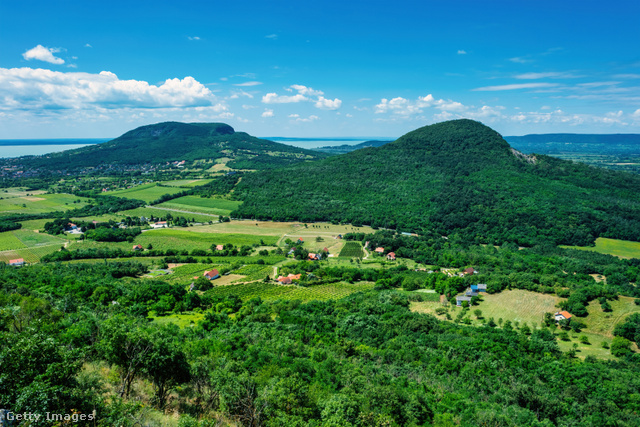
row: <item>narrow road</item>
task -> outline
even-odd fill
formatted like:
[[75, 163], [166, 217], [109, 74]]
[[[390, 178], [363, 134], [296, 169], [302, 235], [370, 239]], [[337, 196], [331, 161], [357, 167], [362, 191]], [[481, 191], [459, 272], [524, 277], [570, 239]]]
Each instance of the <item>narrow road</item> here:
[[158, 209], [168, 211], [172, 211], [182, 213], [194, 214], [199, 215], [209, 216], [217, 218], [221, 215], [211, 214], [207, 214], [205, 213], [188, 211], [175, 209], [156, 206], [151, 205], [147, 205], [146, 208]]

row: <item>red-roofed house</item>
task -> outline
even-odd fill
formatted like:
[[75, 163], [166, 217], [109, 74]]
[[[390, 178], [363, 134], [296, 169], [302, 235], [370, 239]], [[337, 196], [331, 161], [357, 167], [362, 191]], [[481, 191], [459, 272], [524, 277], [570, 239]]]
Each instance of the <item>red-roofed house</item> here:
[[280, 276], [277, 280], [282, 284], [290, 284], [292, 283], [292, 279], [290, 277], [286, 277]]
[[469, 267], [462, 271], [466, 275], [478, 274], [478, 273], [473, 267]]
[[224, 250], [224, 245], [216, 245], [216, 250], [220, 250], [218, 251]]
[[159, 221], [152, 225], [152, 228], [166, 228], [167, 226], [167, 222], [165, 221]]
[[213, 270], [204, 272], [204, 277], [210, 280], [213, 280], [219, 278], [219, 273], [217, 269], [213, 269]]
[[143, 248], [142, 245], [138, 244], [139, 245], [134, 245], [132, 249], [132, 250], [136, 251], [140, 251], [144, 249]]
[[317, 254], [313, 253], [309, 253], [308, 255], [308, 259], [311, 260], [319, 260], [319, 256]]
[[300, 244], [304, 243], [304, 240], [302, 238], [298, 238], [297, 241], [297, 243], [301, 243]]
[[391, 252], [387, 254], [387, 259], [390, 260], [395, 260], [396, 258], [396, 256], [394, 252]]
[[326, 253], [329, 253], [329, 251], [327, 247], [326, 247], [324, 249], [323, 247], [323, 251]]
[[384, 253], [384, 248], [382, 247], [377, 247], [375, 250], [375, 252], [380, 254]]
[[565, 311], [559, 311], [561, 312], [556, 312], [554, 316], [556, 321], [558, 322], [562, 320], [568, 320], [573, 317], [569, 312]]
[[301, 274], [288, 274], [290, 275], [286, 276], [292, 280], [300, 280], [301, 276]]
[[9, 261], [9, 265], [12, 266], [22, 266], [26, 263], [25, 262], [23, 258], [19, 258], [17, 259], [13, 259]]

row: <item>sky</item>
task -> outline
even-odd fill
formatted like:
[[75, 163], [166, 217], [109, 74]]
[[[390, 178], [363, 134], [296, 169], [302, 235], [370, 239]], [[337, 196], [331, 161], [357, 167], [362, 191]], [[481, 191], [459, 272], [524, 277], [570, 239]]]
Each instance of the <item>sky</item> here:
[[326, 0], [212, 1], [115, 0], [104, 2], [65, 0], [54, 1], [0, 0], [0, 138], [113, 138], [135, 127], [164, 121], [223, 122], [256, 136], [321, 137], [396, 137], [421, 126], [457, 118], [475, 118], [505, 135], [537, 133], [640, 133], [640, 1], [509, 0], [341, 1]]

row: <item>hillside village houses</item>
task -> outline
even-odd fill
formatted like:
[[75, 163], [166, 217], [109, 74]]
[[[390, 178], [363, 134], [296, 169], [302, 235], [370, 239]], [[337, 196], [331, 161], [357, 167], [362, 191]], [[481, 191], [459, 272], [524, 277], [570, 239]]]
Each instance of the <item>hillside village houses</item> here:
[[213, 269], [213, 270], [204, 272], [204, 277], [210, 280], [212, 280], [216, 279], [220, 277], [219, 273], [217, 269]]
[[456, 305], [460, 307], [466, 301], [469, 305], [473, 297], [476, 297], [480, 295], [480, 293], [487, 293], [487, 284], [477, 284], [473, 285], [466, 289], [464, 295], [458, 296], [456, 298]]

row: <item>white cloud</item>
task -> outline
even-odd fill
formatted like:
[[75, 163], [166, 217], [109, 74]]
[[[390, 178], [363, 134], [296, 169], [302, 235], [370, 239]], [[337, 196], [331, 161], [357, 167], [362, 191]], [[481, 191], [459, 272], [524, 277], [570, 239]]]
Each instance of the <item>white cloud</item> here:
[[25, 60], [33, 60], [33, 59], [42, 61], [54, 64], [63, 64], [66, 62], [61, 58], [54, 56], [54, 53], [57, 53], [61, 50], [57, 48], [47, 48], [41, 45], [37, 45], [37, 46], [33, 48], [28, 50], [24, 53], [22, 55]]
[[315, 107], [319, 109], [331, 110], [335, 110], [340, 108], [342, 104], [342, 100], [336, 98], [332, 100], [324, 98], [324, 92], [303, 85], [295, 84], [284, 89], [289, 92], [299, 92], [294, 95], [278, 95], [276, 92], [268, 93], [262, 97], [262, 102], [266, 104], [290, 103], [309, 102], [313, 102]]
[[322, 96], [321, 95], [315, 103], [315, 107], [320, 109], [335, 110], [340, 108], [342, 103], [341, 99], [335, 98], [334, 100], [326, 99]]
[[140, 108], [161, 108], [207, 106], [215, 105], [216, 99], [211, 91], [192, 77], [168, 79], [161, 85], [152, 85], [145, 81], [133, 80], [121, 80], [113, 73], [104, 70], [98, 74], [75, 72], [59, 72], [45, 69], [17, 68], [10, 69], [0, 68], [0, 109], [11, 109], [18, 105], [23, 109], [33, 110], [44, 109], [78, 109], [89, 108], [114, 109], [131, 107]]
[[299, 114], [291, 114], [287, 116], [290, 118], [296, 118], [300, 117]]
[[92, 48], [92, 45], [88, 43], [87, 44], [86, 42], [85, 47], [90, 48]]
[[512, 57], [514, 58], [509, 58], [509, 61], [522, 64], [534, 62], [532, 59], [528, 59], [523, 57]]
[[272, 40], [276, 40], [278, 37], [278, 35], [276, 34], [268, 34], [270, 35], [266, 35], [265, 38], [272, 39]]
[[296, 122], [312, 122], [319, 119], [319, 117], [315, 115], [310, 115], [310, 116], [306, 118], [302, 118], [300, 117], [296, 118]]
[[582, 76], [574, 75], [570, 73], [564, 72], [528, 72], [530, 73], [525, 73], [514, 76], [517, 79], [526, 79], [531, 80], [547, 78], [578, 78]]
[[459, 55], [464, 55], [468, 53], [464, 50], [458, 50], [457, 53]]
[[617, 79], [640, 79], [640, 74], [618, 74], [616, 75], [612, 76]]
[[234, 86], [243, 87], [249, 87], [254, 86], [261, 85], [264, 83], [257, 81], [249, 81], [242, 83], [234, 84]]
[[200, 37], [196, 36], [190, 36], [189, 35], [188, 40], [193, 41], [199, 41], [200, 39]]
[[503, 91], [510, 90], [529, 89], [550, 88], [558, 86], [558, 84], [552, 83], [523, 83], [521, 84], [509, 84], [505, 85], [489, 86], [472, 89], [474, 91]]
[[268, 93], [262, 97], [262, 103], [268, 104], [291, 103], [295, 103], [309, 100], [308, 98], [300, 94], [298, 94], [291, 96], [286, 96], [284, 95], [280, 96], [275, 93]]
[[264, 118], [268, 118], [276, 116], [275, 115], [272, 109], [265, 109], [265, 111], [260, 115]]

